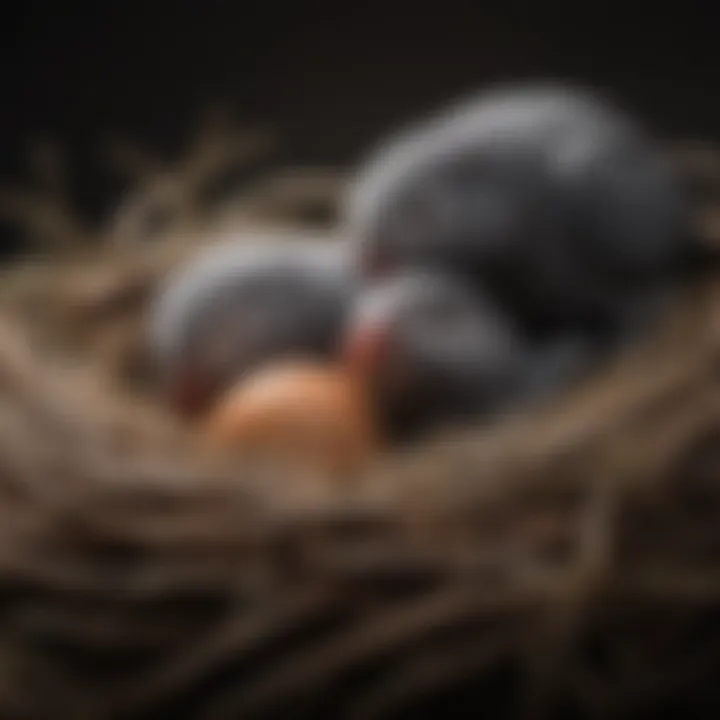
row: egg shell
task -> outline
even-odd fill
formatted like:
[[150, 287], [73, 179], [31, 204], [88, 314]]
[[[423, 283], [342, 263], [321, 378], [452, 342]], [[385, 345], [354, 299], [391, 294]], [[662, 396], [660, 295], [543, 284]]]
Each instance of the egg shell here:
[[339, 368], [306, 362], [284, 362], [266, 365], [239, 382], [227, 392], [203, 423], [202, 433], [209, 446], [292, 463], [303, 470], [341, 475], [360, 471], [367, 466], [378, 446], [378, 439], [367, 399], [359, 386]]

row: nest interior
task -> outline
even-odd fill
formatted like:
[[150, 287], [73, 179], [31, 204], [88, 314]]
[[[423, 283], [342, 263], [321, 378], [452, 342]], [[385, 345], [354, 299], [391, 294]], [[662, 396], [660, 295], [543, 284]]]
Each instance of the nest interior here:
[[319, 487], [291, 474], [270, 474], [198, 452], [186, 431], [156, 407], [147, 388], [142, 345], [142, 308], [157, 279], [192, 247], [166, 244], [144, 250], [107, 249], [68, 262], [11, 271], [5, 278], [0, 318], [0, 712], [1, 718], [314, 718], [497, 717], [648, 717], [718, 713], [720, 698], [716, 679], [720, 642], [720, 277], [711, 273], [691, 285], [655, 334], [570, 395], [498, 425], [439, 439], [386, 461], [353, 485]]

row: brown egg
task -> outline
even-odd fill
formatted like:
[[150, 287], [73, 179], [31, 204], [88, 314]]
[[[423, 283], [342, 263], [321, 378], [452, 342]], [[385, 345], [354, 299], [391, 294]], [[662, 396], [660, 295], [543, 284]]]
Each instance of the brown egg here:
[[377, 435], [365, 396], [358, 385], [340, 369], [315, 363], [294, 361], [267, 365], [241, 381], [228, 392], [204, 421], [203, 434], [211, 447], [229, 449], [291, 463], [300, 469], [336, 476], [352, 474], [367, 466], [377, 447]]

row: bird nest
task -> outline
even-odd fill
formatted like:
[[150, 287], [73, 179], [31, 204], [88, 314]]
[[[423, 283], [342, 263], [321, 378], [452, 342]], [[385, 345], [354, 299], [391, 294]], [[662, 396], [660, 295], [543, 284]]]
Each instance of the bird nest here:
[[4, 718], [281, 718], [527, 717], [645, 717], [716, 714], [720, 706], [717, 679], [720, 629], [720, 278], [711, 276], [691, 286], [654, 334], [574, 392], [534, 410], [388, 456], [364, 478], [334, 486], [248, 467], [195, 449], [192, 436], [157, 407], [146, 384], [140, 329], [143, 305], [156, 280], [189, 249], [165, 244], [145, 251], [109, 249], [44, 268], [15, 269], [5, 277], [0, 328], [0, 716]]

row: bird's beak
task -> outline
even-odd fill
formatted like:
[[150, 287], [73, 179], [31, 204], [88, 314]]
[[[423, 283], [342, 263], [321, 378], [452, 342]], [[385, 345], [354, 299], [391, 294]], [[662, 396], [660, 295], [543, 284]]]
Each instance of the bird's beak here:
[[167, 391], [171, 406], [180, 414], [188, 418], [195, 418], [202, 414], [207, 408], [209, 394], [209, 389], [196, 373], [186, 369], [178, 374], [171, 382]]
[[350, 331], [344, 342], [342, 350], [342, 360], [351, 373], [366, 383], [376, 380], [386, 360], [389, 346], [389, 328], [383, 324], [368, 324]]

